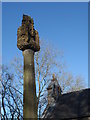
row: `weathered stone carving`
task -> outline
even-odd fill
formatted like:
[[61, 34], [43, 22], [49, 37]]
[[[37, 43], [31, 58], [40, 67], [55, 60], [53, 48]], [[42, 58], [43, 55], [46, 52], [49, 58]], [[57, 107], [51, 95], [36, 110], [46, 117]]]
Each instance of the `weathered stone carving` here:
[[47, 86], [48, 94], [48, 102], [49, 106], [54, 106], [55, 104], [55, 102], [58, 98], [60, 94], [61, 96], [62, 91], [60, 86], [56, 78], [55, 79], [55, 74], [53, 74], [51, 81], [48, 87]]
[[26, 49], [31, 49], [35, 52], [40, 50], [39, 41], [39, 36], [37, 30], [34, 29], [34, 22], [32, 18], [26, 15], [23, 15], [22, 25], [18, 28], [17, 35], [17, 46], [20, 50], [24, 51]]

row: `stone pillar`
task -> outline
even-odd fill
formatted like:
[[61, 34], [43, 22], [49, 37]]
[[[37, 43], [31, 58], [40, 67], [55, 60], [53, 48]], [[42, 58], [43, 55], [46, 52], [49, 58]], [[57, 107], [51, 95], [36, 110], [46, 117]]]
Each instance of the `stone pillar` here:
[[18, 28], [17, 35], [17, 47], [21, 50], [22, 50], [24, 58], [24, 81], [23, 94], [24, 92], [23, 97], [23, 105], [24, 103], [23, 110], [23, 117], [26, 118], [37, 118], [37, 104], [36, 89], [35, 78], [34, 61], [34, 53], [40, 50], [39, 41], [39, 36], [37, 31], [35, 30], [33, 25], [34, 23], [32, 18], [26, 15], [23, 15], [22, 25]]

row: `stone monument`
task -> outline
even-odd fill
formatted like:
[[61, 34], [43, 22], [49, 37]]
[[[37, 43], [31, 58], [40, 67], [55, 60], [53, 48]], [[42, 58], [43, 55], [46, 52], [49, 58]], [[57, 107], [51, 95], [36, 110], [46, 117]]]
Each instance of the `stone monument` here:
[[34, 53], [40, 50], [39, 41], [39, 37], [38, 33], [34, 28], [34, 23], [33, 19], [30, 16], [24, 15], [23, 14], [22, 25], [18, 28], [17, 33], [17, 47], [23, 52], [24, 60], [24, 78], [23, 95], [23, 117], [26, 118], [37, 118], [37, 103], [36, 90], [35, 77], [34, 60]]

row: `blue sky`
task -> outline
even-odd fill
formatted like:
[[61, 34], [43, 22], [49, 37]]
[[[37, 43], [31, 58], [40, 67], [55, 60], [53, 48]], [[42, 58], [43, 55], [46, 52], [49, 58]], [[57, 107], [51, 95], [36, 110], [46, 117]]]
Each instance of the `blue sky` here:
[[87, 83], [88, 81], [88, 3], [41, 3], [27, 3], [23, 2], [25, 3], [3, 3], [2, 10], [2, 52], [3, 58], [2, 56], [3, 64], [8, 64], [17, 54], [18, 52], [18, 55], [22, 56], [22, 52], [17, 48], [17, 30], [20, 25], [21, 25], [22, 15], [25, 14], [29, 15], [34, 18], [34, 23], [35, 29], [37, 29], [39, 33], [40, 39], [44, 39], [46, 42], [49, 41], [59, 50], [63, 50], [64, 52], [64, 58], [68, 67], [68, 71], [72, 72], [75, 75], [80, 75], [84, 78]]

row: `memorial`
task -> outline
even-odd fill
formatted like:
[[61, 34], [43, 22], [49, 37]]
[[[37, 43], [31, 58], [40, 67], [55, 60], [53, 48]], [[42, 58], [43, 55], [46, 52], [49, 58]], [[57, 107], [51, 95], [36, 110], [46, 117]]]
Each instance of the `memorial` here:
[[30, 16], [24, 15], [23, 14], [22, 25], [18, 28], [17, 33], [17, 47], [23, 52], [24, 62], [24, 78], [23, 95], [23, 118], [37, 118], [37, 102], [36, 91], [35, 76], [34, 59], [34, 53], [40, 50], [39, 40], [39, 36], [37, 31], [34, 28], [34, 23], [33, 19]]

